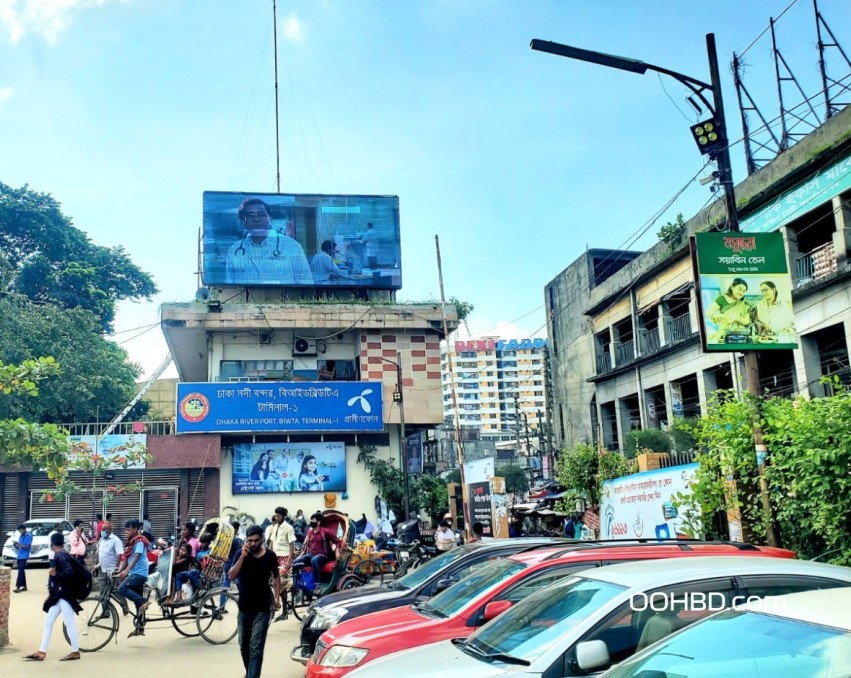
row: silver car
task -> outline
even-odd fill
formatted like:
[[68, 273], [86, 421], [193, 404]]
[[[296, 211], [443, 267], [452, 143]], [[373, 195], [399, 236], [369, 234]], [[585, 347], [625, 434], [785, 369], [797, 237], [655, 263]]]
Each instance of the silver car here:
[[[69, 521], [59, 520], [32, 519], [23, 523], [33, 536], [33, 541], [28, 564], [48, 563], [50, 551], [49, 542], [49, 535], [58, 522], [66, 538], [73, 528]], [[8, 537], [2, 549], [2, 565], [7, 566], [17, 566], [17, 550], [12, 545], [20, 537], [18, 529], [7, 533]]]
[[497, 676], [585, 676], [598, 674], [686, 626], [720, 610], [744, 605], [750, 600], [800, 591], [851, 587], [851, 568], [788, 559], [735, 557], [699, 557], [636, 562], [591, 569], [547, 587], [520, 602], [464, 640], [446, 641], [388, 655], [369, 663], [347, 675], [358, 678], [393, 675], [486, 677]]

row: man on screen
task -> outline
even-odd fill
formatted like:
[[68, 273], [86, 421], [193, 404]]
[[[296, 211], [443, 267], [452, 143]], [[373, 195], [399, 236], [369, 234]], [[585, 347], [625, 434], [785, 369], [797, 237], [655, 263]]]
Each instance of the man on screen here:
[[335, 280], [346, 279], [347, 277], [334, 261], [337, 250], [336, 246], [332, 240], [324, 240], [321, 245], [320, 251], [315, 254], [311, 261], [311, 269], [315, 284], [326, 284]]
[[250, 198], [243, 201], [238, 210], [238, 217], [244, 229], [244, 236], [231, 246], [226, 257], [226, 279], [229, 284], [304, 285], [313, 285], [313, 278], [308, 261], [300, 244], [292, 238], [272, 228], [271, 214], [268, 205], [258, 198]]

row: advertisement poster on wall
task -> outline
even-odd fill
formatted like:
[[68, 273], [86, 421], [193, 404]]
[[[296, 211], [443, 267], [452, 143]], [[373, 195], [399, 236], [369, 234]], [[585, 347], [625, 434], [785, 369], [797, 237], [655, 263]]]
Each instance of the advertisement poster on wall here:
[[95, 456], [99, 457], [103, 464], [102, 468], [107, 470], [114, 469], [145, 469], [145, 459], [138, 453], [146, 448], [146, 434], [111, 434], [104, 436], [69, 436], [68, 441], [72, 448], [66, 458], [66, 463], [69, 469], [76, 470], [84, 470], [90, 468]]
[[472, 523], [481, 522], [483, 526], [483, 537], [493, 537], [493, 508], [490, 482], [476, 482], [468, 484], [468, 493], [472, 515], [471, 519]]
[[602, 489], [600, 539], [650, 538], [667, 539], [694, 537], [699, 538], [700, 534], [690, 534], [691, 528], [687, 523], [683, 510], [675, 505], [677, 494], [690, 495], [698, 465], [691, 464], [640, 473], [604, 482]]
[[798, 345], [792, 302], [792, 282], [789, 274], [782, 233], [751, 234], [714, 232], [697, 234], [694, 240], [696, 276], [699, 302], [701, 337], [706, 351], [733, 351], [795, 349]]
[[343, 442], [325, 442], [321, 443], [255, 443], [235, 444], [233, 448], [233, 474], [232, 489], [234, 494], [273, 493], [278, 492], [342, 492], [346, 490], [345, 446]]
[[408, 474], [422, 474], [424, 458], [423, 439], [424, 433], [420, 431], [413, 434], [406, 436], [405, 443]]
[[495, 473], [495, 462], [493, 457], [486, 457], [480, 459], [464, 462], [464, 480], [469, 485], [473, 483], [489, 482]]

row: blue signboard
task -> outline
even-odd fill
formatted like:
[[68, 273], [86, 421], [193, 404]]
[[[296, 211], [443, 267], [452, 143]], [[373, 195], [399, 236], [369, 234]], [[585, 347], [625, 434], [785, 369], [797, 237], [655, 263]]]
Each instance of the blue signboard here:
[[293, 382], [177, 383], [177, 401], [176, 432], [180, 433], [341, 432], [381, 431], [384, 427], [383, 419], [381, 382]]

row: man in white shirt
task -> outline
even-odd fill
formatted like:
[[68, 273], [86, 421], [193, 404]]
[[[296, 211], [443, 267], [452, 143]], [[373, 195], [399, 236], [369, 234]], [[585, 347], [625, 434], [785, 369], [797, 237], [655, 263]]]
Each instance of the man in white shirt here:
[[244, 236], [230, 247], [226, 256], [226, 279], [229, 284], [313, 285], [313, 278], [310, 267], [301, 245], [294, 239], [272, 228], [271, 215], [268, 205], [260, 199], [253, 198], [243, 201], [238, 211], [239, 219], [245, 231]]
[[311, 269], [315, 284], [326, 284], [334, 280], [346, 278], [345, 274], [334, 262], [334, 257], [336, 253], [336, 245], [330, 240], [324, 240], [321, 245], [320, 251], [315, 254], [311, 261]]
[[[283, 507], [277, 507], [272, 518], [272, 522], [268, 527], [265, 533], [266, 545], [277, 556], [281, 581], [281, 587], [282, 603], [286, 603], [285, 597], [289, 587], [289, 581], [292, 563], [294, 558], [294, 547], [296, 539], [294, 529], [286, 520], [288, 513], [287, 509]], [[286, 618], [286, 606], [276, 621], [279, 621]]]
[[361, 239], [364, 249], [364, 255], [366, 259], [367, 267], [375, 269], [377, 265], [378, 236], [374, 229], [372, 222], [367, 223], [367, 227]]
[[[101, 537], [98, 543], [98, 562], [100, 569], [98, 580], [102, 590], [104, 590], [107, 584], [109, 579], [118, 568], [119, 560], [123, 553], [124, 549], [123, 542], [118, 536], [113, 533], [111, 523], [107, 521], [102, 524], [101, 531]], [[122, 600], [122, 606], [126, 614], [128, 611], [126, 600]]]

